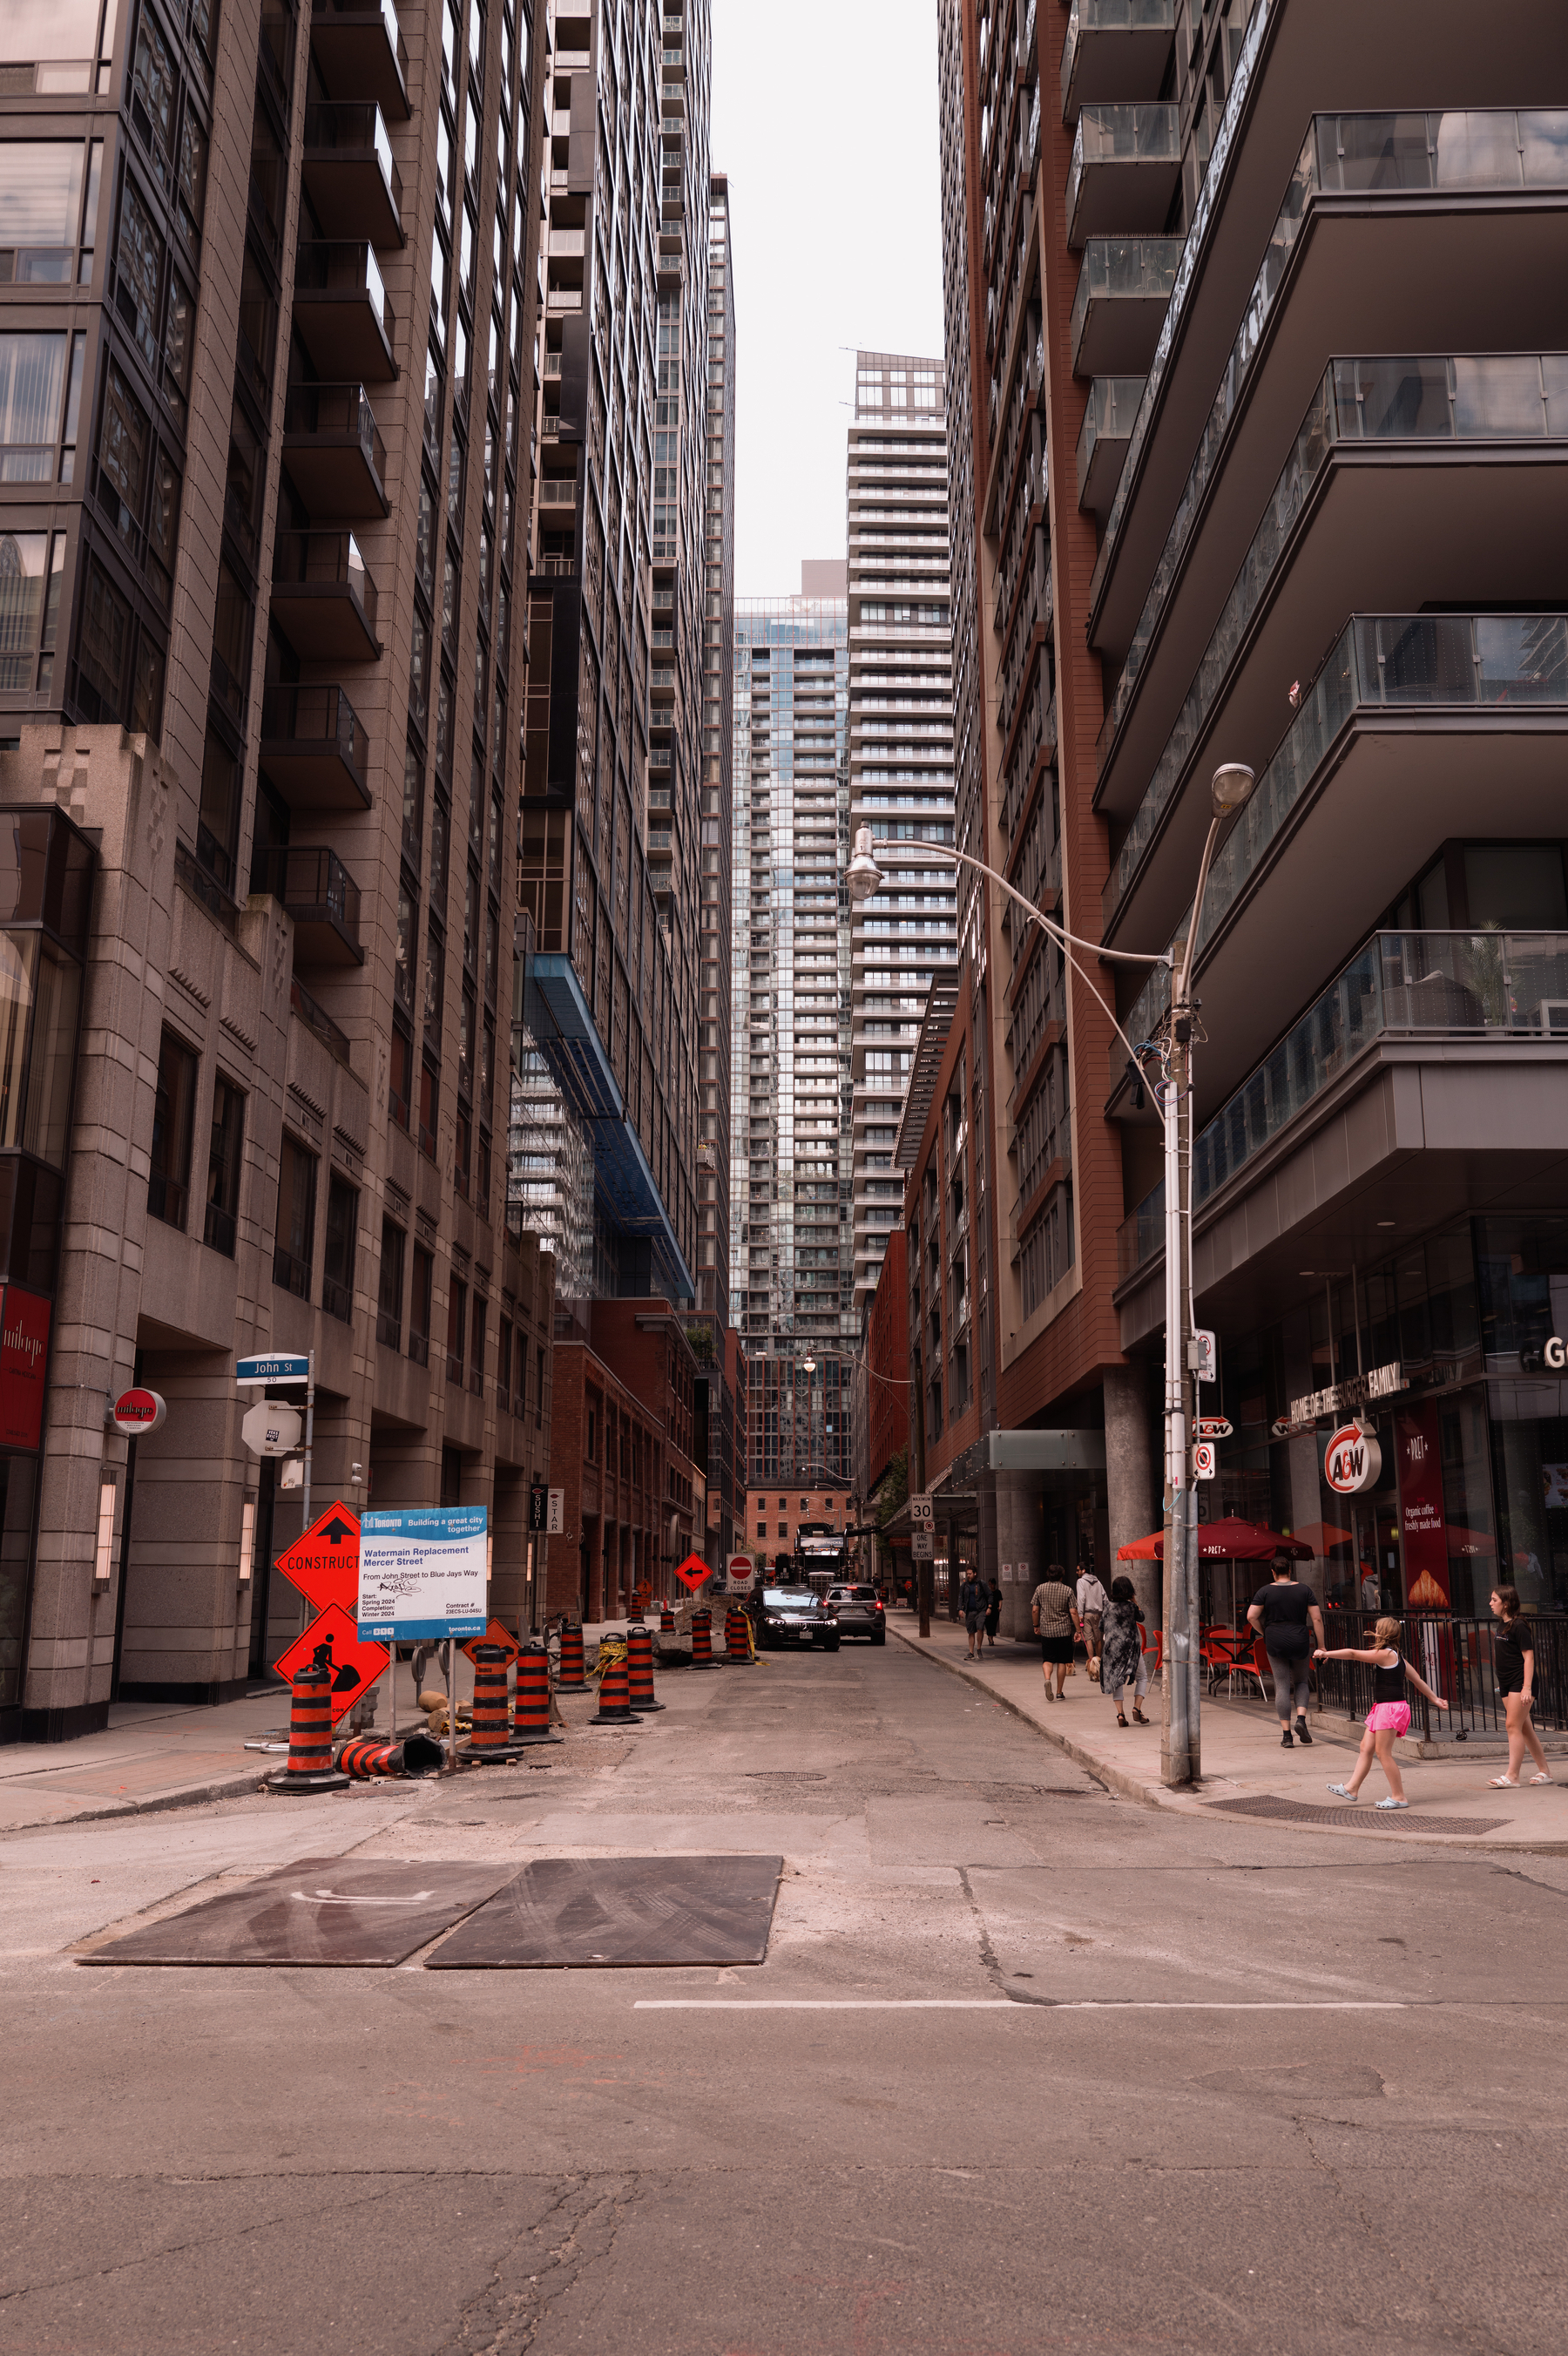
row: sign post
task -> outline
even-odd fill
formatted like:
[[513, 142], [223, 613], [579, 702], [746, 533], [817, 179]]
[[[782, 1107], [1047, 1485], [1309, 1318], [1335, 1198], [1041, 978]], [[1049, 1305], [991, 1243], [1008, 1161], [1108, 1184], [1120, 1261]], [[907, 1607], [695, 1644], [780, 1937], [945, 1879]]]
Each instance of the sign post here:
[[362, 1638], [389, 1644], [395, 1663], [397, 1644], [420, 1638], [447, 1642], [448, 1772], [456, 1770], [457, 1699], [455, 1690], [455, 1655], [458, 1641], [483, 1636], [487, 1623], [487, 1507], [414, 1508], [366, 1514], [360, 1521], [357, 1624]]
[[307, 1354], [258, 1354], [237, 1360], [236, 1379], [240, 1387], [270, 1388], [275, 1387], [304, 1386], [306, 1390], [303, 1473], [302, 1526], [308, 1532], [311, 1521], [311, 1482], [315, 1392], [315, 1350]]
[[911, 1527], [912, 1558], [915, 1565], [919, 1608], [919, 1635], [929, 1640], [933, 1584], [934, 1515], [933, 1500], [929, 1493], [912, 1493], [908, 1499]]

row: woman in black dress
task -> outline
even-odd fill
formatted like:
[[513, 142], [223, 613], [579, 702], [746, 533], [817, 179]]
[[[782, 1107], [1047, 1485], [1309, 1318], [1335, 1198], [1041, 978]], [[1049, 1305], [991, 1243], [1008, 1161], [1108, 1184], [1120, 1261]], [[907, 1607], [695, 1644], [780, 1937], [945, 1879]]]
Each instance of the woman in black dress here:
[[[1313, 1589], [1296, 1579], [1292, 1559], [1283, 1553], [1274, 1558], [1272, 1584], [1259, 1590], [1246, 1614], [1250, 1625], [1264, 1637], [1274, 1683], [1276, 1711], [1282, 1725], [1282, 1747], [1294, 1748], [1294, 1740], [1311, 1745], [1306, 1713], [1309, 1693], [1308, 1660], [1314, 1643], [1320, 1648], [1325, 1641], [1322, 1612]], [[1290, 1726], [1293, 1696], [1297, 1718], [1295, 1739]]]
[[1523, 1618], [1517, 1588], [1506, 1584], [1492, 1591], [1489, 1607], [1499, 1623], [1494, 1638], [1494, 1661], [1499, 1692], [1504, 1698], [1509, 1747], [1508, 1771], [1489, 1781], [1497, 1788], [1517, 1788], [1526, 1749], [1535, 1762], [1536, 1771], [1529, 1780], [1533, 1786], [1552, 1783], [1546, 1758], [1532, 1723], [1534, 1653], [1531, 1625]]
[[[1130, 1579], [1122, 1574], [1113, 1580], [1102, 1622], [1101, 1683], [1104, 1694], [1115, 1702], [1118, 1727], [1127, 1726], [1124, 1704], [1125, 1687], [1137, 1682], [1142, 1654], [1139, 1617], [1135, 1590]], [[1139, 1725], [1149, 1723], [1135, 1698], [1134, 1718]]]

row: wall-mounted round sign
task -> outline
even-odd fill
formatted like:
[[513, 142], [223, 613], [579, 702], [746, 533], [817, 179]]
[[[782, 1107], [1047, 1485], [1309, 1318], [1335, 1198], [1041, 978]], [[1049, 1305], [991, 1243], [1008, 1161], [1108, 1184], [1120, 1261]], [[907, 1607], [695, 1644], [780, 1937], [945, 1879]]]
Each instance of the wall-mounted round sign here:
[[1376, 1488], [1381, 1477], [1381, 1446], [1376, 1438], [1353, 1422], [1338, 1430], [1328, 1441], [1325, 1455], [1325, 1472], [1328, 1484], [1337, 1494], [1352, 1494]]
[[166, 1417], [166, 1402], [161, 1395], [148, 1388], [134, 1387], [122, 1393], [113, 1402], [112, 1419], [116, 1431], [133, 1437], [145, 1436], [160, 1428]]

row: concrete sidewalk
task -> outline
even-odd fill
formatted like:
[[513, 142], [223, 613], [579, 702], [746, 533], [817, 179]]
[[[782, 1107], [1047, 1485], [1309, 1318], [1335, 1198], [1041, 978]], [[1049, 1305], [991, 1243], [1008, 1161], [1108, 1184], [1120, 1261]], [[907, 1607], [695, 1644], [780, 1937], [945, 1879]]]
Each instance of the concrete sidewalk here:
[[1568, 1738], [1542, 1737], [1559, 1787], [1494, 1791], [1488, 1782], [1507, 1765], [1501, 1743], [1467, 1744], [1442, 1760], [1400, 1760], [1409, 1812], [1378, 1811], [1372, 1804], [1388, 1788], [1375, 1767], [1354, 1807], [1333, 1799], [1326, 1785], [1348, 1778], [1362, 1733], [1359, 1721], [1313, 1713], [1313, 1745], [1285, 1751], [1272, 1707], [1206, 1696], [1201, 1721], [1203, 1783], [1191, 1794], [1168, 1791], [1159, 1778], [1160, 1691], [1156, 1678], [1143, 1705], [1150, 1725], [1117, 1727], [1115, 1707], [1077, 1663], [1061, 1702], [1046, 1702], [1039, 1651], [1012, 1642], [987, 1648], [982, 1663], [966, 1660], [967, 1637], [962, 1625], [933, 1618], [930, 1640], [922, 1640], [913, 1615], [897, 1606], [887, 1616], [891, 1633], [923, 1656], [989, 1694], [1114, 1790], [1145, 1805], [1205, 1818], [1259, 1815], [1370, 1839], [1396, 1827], [1401, 1838], [1431, 1839], [1434, 1845], [1568, 1853]]

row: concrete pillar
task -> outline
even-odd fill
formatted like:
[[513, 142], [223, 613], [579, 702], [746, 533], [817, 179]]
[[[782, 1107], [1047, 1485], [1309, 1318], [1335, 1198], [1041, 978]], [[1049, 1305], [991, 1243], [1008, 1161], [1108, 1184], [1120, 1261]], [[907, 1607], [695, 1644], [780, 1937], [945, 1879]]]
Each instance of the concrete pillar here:
[[[998, 1637], [1033, 1641], [1029, 1599], [1041, 1576], [1040, 1498], [1038, 1483], [1028, 1473], [1002, 1472], [988, 1476], [981, 1485], [981, 1573], [987, 1580], [994, 1571], [1001, 1585], [1002, 1605], [998, 1626]], [[1011, 1567], [1011, 1580], [1003, 1577], [1006, 1566]], [[986, 1526], [988, 1504], [990, 1529]]]
[[1110, 1559], [1101, 1574], [1106, 1586], [1119, 1571], [1130, 1576], [1151, 1632], [1160, 1624], [1162, 1567], [1156, 1559], [1117, 1563], [1118, 1547], [1148, 1534], [1159, 1526], [1163, 1502], [1155, 1480], [1157, 1455], [1150, 1409], [1147, 1372], [1140, 1362], [1107, 1368], [1104, 1379]]

